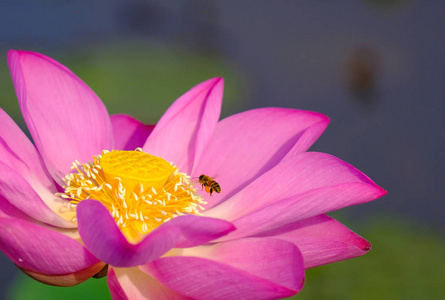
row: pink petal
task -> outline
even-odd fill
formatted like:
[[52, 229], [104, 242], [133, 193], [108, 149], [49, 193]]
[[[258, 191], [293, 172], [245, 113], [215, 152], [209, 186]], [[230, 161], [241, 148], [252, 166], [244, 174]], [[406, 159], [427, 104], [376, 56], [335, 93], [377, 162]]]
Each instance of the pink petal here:
[[128, 267], [140, 265], [154, 260], [173, 248], [191, 247], [206, 243], [222, 236], [235, 229], [230, 223], [222, 220], [202, 217], [193, 215], [186, 215], [175, 218], [161, 225], [145, 237], [142, 241], [135, 245], [128, 242], [121, 232], [108, 210], [98, 201], [91, 200], [82, 200], [77, 207], [77, 212], [79, 231], [83, 241], [90, 251], [103, 261], [111, 265], [118, 267]]
[[190, 249], [190, 254], [201, 257], [190, 257], [186, 256], [176, 257], [162, 257], [149, 264], [139, 267], [145, 272], [153, 276], [170, 288], [186, 296], [197, 299], [275, 299], [290, 296], [297, 293], [302, 287], [304, 280], [304, 270], [302, 257], [297, 247], [290, 243], [275, 239], [247, 239]]
[[207, 209], [229, 198], [256, 178], [277, 164], [290, 151], [294, 154], [307, 150], [323, 131], [329, 123], [329, 119], [322, 114], [299, 110], [279, 108], [262, 108], [248, 111], [231, 116], [218, 123], [210, 143], [191, 175], [197, 177], [201, 174], [206, 174], [215, 178], [221, 186], [222, 193], [211, 198], [207, 197]]
[[[28, 183], [10, 167], [0, 162], [0, 195], [4, 198], [2, 202], [7, 201], [12, 205], [19, 209], [26, 214], [39, 221], [59, 227], [75, 228], [76, 224], [71, 221], [75, 215], [75, 211], [68, 208], [68, 201], [57, 197], [49, 191], [47, 191], [47, 203], [52, 204], [51, 208], [45, 203]], [[59, 214], [55, 213], [56, 210]]]
[[305, 130], [302, 133], [298, 141], [287, 154], [286, 156], [294, 156], [306, 151], [312, 146], [325, 130], [329, 123], [330, 119], [328, 117], [321, 115], [325, 118], [320, 121], [316, 122]]
[[32, 222], [34, 220], [33, 219], [13, 205], [3, 196], [0, 193], [0, 218], [15, 218], [24, 220]]
[[0, 108], [0, 161], [4, 163], [15, 170], [17, 173], [31, 184], [38, 193], [41, 188], [55, 192], [56, 190], [54, 184], [45, 167], [37, 151], [34, 146], [28, 138], [9, 116], [2, 110]]
[[362, 203], [376, 199], [386, 193], [377, 187], [368, 184], [360, 183], [345, 183], [312, 190], [304, 193], [281, 200], [273, 203], [241, 217], [231, 222], [237, 227], [236, 231], [221, 238], [220, 240], [226, 240], [249, 236], [278, 227], [282, 226], [295, 221], [300, 220], [348, 206]]
[[145, 125], [141, 122], [128, 115], [118, 114], [120, 115], [113, 115], [110, 117], [114, 135], [115, 145], [115, 149], [124, 150], [133, 150], [144, 145], [148, 137], [156, 125]]
[[339, 261], [348, 259], [366, 254], [371, 248], [371, 244], [363, 238], [355, 233], [339, 222], [332, 218], [325, 215], [320, 215], [303, 220], [298, 221], [276, 229], [260, 234], [263, 237], [272, 237], [282, 239], [293, 243], [298, 246], [303, 255], [305, 268], [310, 268]]
[[246, 271], [253, 275], [260, 277], [295, 290], [299, 290], [302, 286], [302, 282], [304, 275], [302, 255], [298, 249], [290, 244], [274, 238], [247, 238], [233, 241], [219, 243], [191, 248], [184, 249], [183, 256], [194, 256], [204, 258], [229, 265], [235, 268]]
[[25, 221], [17, 219], [7, 218], [0, 218], [0, 250], [17, 265], [22, 268], [30, 271], [48, 275], [62, 275], [76, 272], [87, 268], [99, 262], [82, 244], [54, 230]]
[[[110, 292], [111, 295], [113, 300], [125, 300], [129, 299], [120, 285], [115, 273], [114, 268], [113, 269], [110, 265], [109, 267], [107, 277], [107, 281]], [[130, 289], [136, 291], [138, 290], [136, 289]], [[134, 300], [137, 297], [133, 297]]]
[[145, 152], [161, 157], [176, 164], [180, 171], [188, 173], [192, 170], [195, 158], [200, 158], [212, 135], [219, 118], [222, 100], [224, 83], [222, 78], [215, 78], [206, 81], [196, 86], [182, 96], [172, 104], [159, 121], [143, 148]]
[[111, 124], [106, 108], [94, 92], [83, 82], [67, 68], [52, 59], [37, 53], [11, 50], [8, 54], [8, 62], [22, 113], [29, 130], [38, 149], [52, 177], [62, 186], [62, 179], [70, 170], [72, 162], [77, 159], [81, 162], [88, 162], [93, 155], [100, 154], [103, 149], [113, 149], [113, 140]]
[[128, 299], [165, 299], [174, 300], [189, 299], [166, 287], [152, 277], [143, 272], [137, 267], [131, 268], [110, 268], [108, 275], [108, 285], [113, 298], [113, 300]]
[[[267, 219], [280, 218], [281, 213], [286, 218], [291, 217], [295, 221], [329, 211], [373, 200], [387, 193], [373, 182], [365, 175], [350, 165], [328, 154], [312, 152], [305, 152], [294, 156], [290, 156], [283, 160], [276, 166], [258, 178], [227, 201], [205, 212], [205, 216], [216, 217], [232, 221], [245, 216], [249, 221], [258, 223], [258, 216], [271, 216]], [[239, 234], [241, 221], [236, 221], [238, 231], [234, 234]], [[262, 224], [268, 224], [263, 218]], [[253, 213], [257, 216], [247, 216]]]

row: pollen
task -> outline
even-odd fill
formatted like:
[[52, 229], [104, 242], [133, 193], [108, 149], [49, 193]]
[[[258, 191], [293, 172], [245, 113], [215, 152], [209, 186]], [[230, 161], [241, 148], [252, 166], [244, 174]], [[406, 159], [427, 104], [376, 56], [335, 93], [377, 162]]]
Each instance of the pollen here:
[[69, 200], [69, 206], [75, 207], [81, 201], [85, 199], [94, 199], [99, 201], [107, 208], [125, 237], [132, 243], [138, 243], [144, 236], [163, 223], [183, 214], [194, 214], [199, 215], [202, 208], [201, 204], [206, 204], [198, 193], [187, 174], [179, 172], [177, 167], [163, 159], [144, 152], [139, 148], [134, 151], [103, 151], [101, 155], [93, 156], [93, 162], [82, 164], [77, 161], [74, 162], [72, 168], [74, 172], [64, 176], [65, 192], [56, 194]]

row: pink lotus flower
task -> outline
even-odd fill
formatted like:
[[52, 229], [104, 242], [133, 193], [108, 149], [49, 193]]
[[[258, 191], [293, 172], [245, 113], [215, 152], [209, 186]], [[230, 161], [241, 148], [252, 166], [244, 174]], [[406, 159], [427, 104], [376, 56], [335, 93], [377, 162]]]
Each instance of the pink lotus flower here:
[[[329, 122], [328, 118], [318, 113], [282, 108], [267, 108], [251, 110], [218, 121], [223, 93], [223, 79], [215, 78], [197, 85], [173, 103], [155, 126], [145, 125], [127, 115], [109, 116], [103, 104], [90, 88], [64, 66], [40, 54], [21, 51], [9, 51], [8, 61], [22, 114], [34, 141], [34, 146], [7, 114], [0, 109], [0, 248], [22, 271], [44, 283], [63, 286], [75, 285], [91, 277], [108, 265], [108, 285], [114, 299], [272, 299], [290, 296], [299, 292], [303, 285], [305, 269], [362, 255], [371, 248], [367, 241], [324, 213], [348, 206], [373, 200], [387, 193], [365, 175], [350, 165], [328, 154], [306, 151], [321, 134]], [[214, 177], [221, 188], [221, 193], [214, 192], [212, 197], [192, 179], [203, 174]]]

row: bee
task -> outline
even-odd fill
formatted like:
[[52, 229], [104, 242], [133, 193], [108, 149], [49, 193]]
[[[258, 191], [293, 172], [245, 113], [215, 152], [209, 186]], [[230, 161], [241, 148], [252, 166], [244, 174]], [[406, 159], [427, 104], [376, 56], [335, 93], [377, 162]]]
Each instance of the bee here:
[[212, 178], [209, 176], [203, 174], [199, 176], [199, 182], [202, 186], [202, 188], [205, 188], [206, 192], [208, 192], [212, 197], [212, 192], [215, 191], [216, 193], [220, 193], [221, 192], [221, 188], [219, 184]]

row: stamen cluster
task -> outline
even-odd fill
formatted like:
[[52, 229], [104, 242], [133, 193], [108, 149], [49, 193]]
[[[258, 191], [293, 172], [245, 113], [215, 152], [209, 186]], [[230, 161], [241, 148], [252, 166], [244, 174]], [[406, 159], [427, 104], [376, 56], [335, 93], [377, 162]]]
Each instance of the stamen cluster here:
[[[177, 167], [170, 164], [172, 172], [169, 176], [167, 173], [167, 179], [156, 187], [143, 184], [147, 177], [143, 178], [134, 184], [129, 184], [129, 179], [123, 174], [110, 178], [110, 174], [101, 164], [101, 159], [110, 153], [120, 157], [127, 155], [134, 159], [134, 154], [148, 156], [157, 163], [167, 162], [158, 157], [151, 156], [139, 149], [135, 151], [103, 151], [101, 155], [93, 156], [93, 162], [82, 164], [77, 161], [73, 163], [72, 169], [78, 172], [67, 174], [64, 179], [65, 184], [65, 192], [58, 195], [70, 200], [69, 205], [74, 207], [81, 201], [85, 199], [94, 199], [100, 201], [110, 212], [119, 227], [130, 242], [137, 242], [145, 235], [163, 223], [175, 217], [185, 214], [200, 214], [200, 210], [205, 210], [200, 204], [206, 204], [193, 186], [189, 176], [178, 171]], [[130, 179], [134, 182], [134, 176]]]

